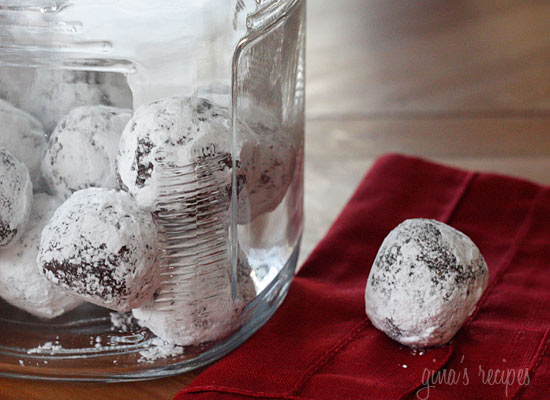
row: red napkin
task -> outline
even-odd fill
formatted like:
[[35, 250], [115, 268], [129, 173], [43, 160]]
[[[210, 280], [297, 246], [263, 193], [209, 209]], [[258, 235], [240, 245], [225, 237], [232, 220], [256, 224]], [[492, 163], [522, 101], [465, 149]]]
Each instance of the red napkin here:
[[[286, 300], [270, 321], [237, 350], [209, 368], [175, 398], [181, 400], [261, 398], [266, 399], [482, 399], [550, 399], [550, 359], [548, 352], [550, 337], [550, 188], [520, 180], [491, 174], [478, 174], [449, 168], [418, 159], [390, 154], [377, 161], [325, 238], [318, 246], [295, 279]], [[451, 343], [443, 347], [414, 352], [393, 341], [372, 326], [364, 312], [364, 291], [371, 264], [384, 237], [402, 220], [415, 217], [433, 218], [445, 222], [466, 233], [480, 248], [489, 266], [490, 283], [476, 310]]]

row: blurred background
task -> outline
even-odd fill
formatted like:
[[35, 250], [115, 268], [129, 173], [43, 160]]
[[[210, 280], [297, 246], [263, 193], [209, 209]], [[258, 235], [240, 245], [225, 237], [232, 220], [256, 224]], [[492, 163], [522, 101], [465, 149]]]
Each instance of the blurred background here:
[[307, 68], [306, 179], [305, 200], [306, 222], [301, 262], [322, 237], [374, 160], [381, 154], [395, 152], [417, 155], [459, 167], [516, 175], [550, 185], [550, 2], [546, 0], [463, 0], [409, 0], [400, 2], [380, 0], [308, 0]]

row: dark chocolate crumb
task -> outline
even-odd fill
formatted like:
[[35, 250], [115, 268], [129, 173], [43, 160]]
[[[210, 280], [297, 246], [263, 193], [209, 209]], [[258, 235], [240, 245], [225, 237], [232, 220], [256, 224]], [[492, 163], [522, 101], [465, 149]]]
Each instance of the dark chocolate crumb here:
[[136, 186], [140, 188], [144, 186], [146, 181], [151, 177], [153, 172], [154, 166], [151, 162], [144, 163], [143, 160], [146, 157], [150, 155], [151, 151], [154, 146], [152, 142], [147, 139], [143, 138], [138, 140], [138, 145], [136, 149], [135, 158], [137, 166]]

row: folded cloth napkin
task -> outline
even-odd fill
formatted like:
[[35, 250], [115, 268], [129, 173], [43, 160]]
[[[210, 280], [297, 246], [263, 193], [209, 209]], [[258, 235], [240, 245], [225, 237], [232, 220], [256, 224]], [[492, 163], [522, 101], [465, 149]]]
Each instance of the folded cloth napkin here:
[[[193, 399], [369, 399], [550, 399], [550, 358], [548, 349], [550, 340], [550, 189], [521, 180], [492, 174], [467, 172], [404, 156], [388, 155], [377, 161], [327, 235], [312, 254], [294, 280], [286, 300], [270, 321], [238, 349], [210, 367], [177, 396], [176, 400]], [[413, 351], [393, 341], [372, 326], [365, 314], [364, 291], [369, 271], [382, 240], [396, 225], [406, 219], [415, 217], [433, 218], [449, 224], [467, 234], [479, 246], [489, 266], [490, 276], [489, 284], [475, 311], [449, 345], [438, 348]]]

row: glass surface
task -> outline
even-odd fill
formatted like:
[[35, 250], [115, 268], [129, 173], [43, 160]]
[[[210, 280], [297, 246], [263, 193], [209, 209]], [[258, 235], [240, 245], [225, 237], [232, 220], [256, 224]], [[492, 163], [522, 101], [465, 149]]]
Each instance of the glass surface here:
[[[38, 379], [114, 381], [144, 379], [173, 375], [217, 360], [243, 342], [269, 318], [284, 299], [293, 276], [299, 252], [303, 218], [304, 81], [305, 2], [300, 0], [138, 1], [132, 0], [20, 1], [0, 0], [0, 152], [5, 151], [26, 166], [32, 186], [30, 220], [18, 223], [19, 232], [8, 246], [0, 247], [0, 362], [0, 375]], [[78, 247], [80, 243], [61, 236], [46, 241], [43, 228], [52, 224], [73, 194], [94, 187], [130, 192], [132, 205], [155, 222], [146, 226], [156, 232], [156, 264], [143, 262], [144, 267], [158, 278], [150, 294], [131, 307], [146, 311], [121, 313], [90, 302], [79, 285], [99, 273], [86, 268], [86, 258], [64, 285], [51, 279], [60, 275], [63, 264], [49, 276], [42, 256], [35, 262], [35, 254], [47, 247], [44, 243]], [[147, 144], [153, 172], [141, 170], [139, 165], [143, 141], [127, 139], [143, 126], [167, 132], [170, 140], [184, 129], [216, 129], [212, 137], [202, 138], [200, 133], [169, 147]], [[135, 157], [131, 170], [153, 187], [145, 196], [126, 179], [123, 154]], [[193, 119], [182, 111], [167, 116], [155, 106], [166, 103], [195, 105]], [[109, 138], [89, 137], [89, 129], [111, 131]], [[127, 291], [139, 291], [148, 285], [138, 282]], [[22, 201], [12, 201], [14, 209], [24, 210]], [[115, 116], [105, 122], [106, 108]], [[121, 238], [110, 237], [106, 230], [108, 244]], [[15, 219], [16, 211], [0, 219]], [[219, 126], [207, 119], [223, 119]], [[60, 134], [72, 129], [70, 137]], [[86, 217], [91, 209], [83, 208]]]

